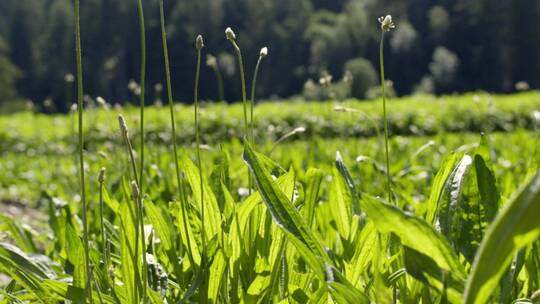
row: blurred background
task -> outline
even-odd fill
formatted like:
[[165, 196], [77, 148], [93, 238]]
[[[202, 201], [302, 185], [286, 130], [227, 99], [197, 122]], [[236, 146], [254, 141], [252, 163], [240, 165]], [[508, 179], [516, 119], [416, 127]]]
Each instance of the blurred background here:
[[[232, 47], [224, 37], [224, 29], [229, 26], [234, 29], [243, 52], [249, 82], [261, 47], [268, 46], [270, 55], [262, 62], [257, 95], [261, 99], [300, 97], [313, 101], [329, 98], [377, 98], [379, 24], [376, 18], [392, 13], [397, 28], [387, 35], [385, 49], [386, 71], [392, 93], [399, 96], [417, 93], [441, 94], [481, 90], [492, 92], [510, 92], [540, 87], [540, 0], [315, 0], [165, 0], [166, 18], [171, 59], [174, 96], [177, 101], [191, 102], [195, 66], [194, 38], [200, 33], [205, 37], [205, 53], [215, 56], [225, 83], [225, 99], [230, 102], [240, 99], [238, 70]], [[0, 0], [0, 107], [3, 112], [24, 108], [31, 100], [34, 107], [43, 112], [66, 112], [74, 101], [74, 52], [72, 0]], [[81, 5], [81, 18], [85, 93], [93, 97], [102, 96], [112, 103], [135, 102], [134, 90], [128, 89], [128, 82], [139, 77], [139, 27], [135, 0], [82, 0]], [[147, 61], [147, 81], [148, 103], [159, 102], [163, 94], [164, 71], [159, 23], [158, 0], [145, 0], [148, 56]], [[218, 100], [218, 89], [214, 71], [205, 65], [202, 71], [201, 98]], [[331, 88], [322, 89], [318, 79], [332, 74]]]

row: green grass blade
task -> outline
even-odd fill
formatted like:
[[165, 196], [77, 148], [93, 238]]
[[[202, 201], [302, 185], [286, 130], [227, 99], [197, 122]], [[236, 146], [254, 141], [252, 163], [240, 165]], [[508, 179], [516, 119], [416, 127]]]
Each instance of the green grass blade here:
[[477, 253], [470, 276], [467, 282], [464, 302], [467, 304], [474, 303], [485, 303], [495, 289], [501, 277], [513, 258], [516, 252], [539, 237], [540, 235], [540, 222], [537, 217], [540, 213], [540, 174], [537, 174], [534, 178], [516, 193], [511, 200], [497, 216], [493, 224], [489, 227]]

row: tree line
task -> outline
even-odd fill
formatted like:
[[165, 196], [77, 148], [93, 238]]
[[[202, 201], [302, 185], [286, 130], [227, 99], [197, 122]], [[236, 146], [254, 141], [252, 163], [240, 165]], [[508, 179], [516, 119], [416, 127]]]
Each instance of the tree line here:
[[[257, 93], [260, 98], [282, 98], [301, 95], [310, 99], [341, 98], [351, 97], [364, 98], [376, 97], [377, 91], [373, 89], [377, 84], [379, 27], [377, 17], [392, 13], [397, 29], [389, 34], [385, 50], [387, 76], [395, 94], [401, 95], [419, 92], [440, 94], [476, 90], [510, 92], [514, 90], [540, 86], [540, 32], [536, 24], [540, 17], [540, 1], [534, 0], [282, 0], [204, 0], [190, 1], [165, 0], [165, 5], [175, 99], [187, 102], [192, 99], [196, 51], [194, 45], [195, 37], [201, 33], [205, 39], [205, 53], [214, 55], [223, 76], [225, 99], [229, 101], [239, 100], [240, 94], [238, 69], [233, 52], [224, 35], [224, 28], [234, 28], [243, 52], [247, 75], [251, 75], [261, 47], [268, 46], [269, 55], [262, 64]], [[8, 104], [15, 100], [30, 100], [41, 109], [53, 111], [66, 111], [73, 102], [71, 76], [74, 70], [74, 48], [72, 4], [70, 0], [0, 0], [0, 103]], [[139, 63], [139, 33], [136, 0], [86, 0], [81, 2], [81, 18], [84, 72], [86, 93], [93, 97], [99, 95], [112, 102], [128, 102], [135, 99], [134, 92], [128, 89], [129, 80], [138, 79]], [[148, 55], [147, 75], [149, 102], [161, 99], [160, 84], [164, 82], [163, 62], [160, 38], [158, 0], [144, 1]], [[218, 100], [218, 87], [214, 72], [208, 67], [202, 70], [201, 98]]]

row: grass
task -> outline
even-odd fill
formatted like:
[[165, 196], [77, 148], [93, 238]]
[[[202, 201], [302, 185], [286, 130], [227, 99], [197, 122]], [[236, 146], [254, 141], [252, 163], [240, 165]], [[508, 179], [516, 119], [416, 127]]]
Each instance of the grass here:
[[[536, 113], [539, 108], [538, 92], [510, 96], [470, 95], [440, 98], [419, 97], [387, 102], [384, 96], [384, 66], [381, 60], [384, 111], [381, 118], [378, 103], [344, 102], [336, 109], [335, 103], [263, 103], [252, 116], [257, 70], [254, 76], [249, 120], [241, 55], [234, 32], [227, 30], [227, 37], [237, 51], [241, 74], [243, 104], [232, 106], [201, 104], [197, 95], [203, 43], [198, 37], [193, 109], [173, 106], [163, 0], [159, 4], [169, 110], [151, 107], [128, 108], [119, 116], [120, 134], [108, 124], [115, 113], [105, 110], [87, 109], [84, 113], [91, 126], [83, 129], [81, 49], [78, 22], [78, 1], [75, 6], [79, 113], [78, 143], [74, 146], [69, 116], [35, 116], [35, 124], [19, 120], [29, 113], [0, 118], [3, 139], [0, 184], [0, 197], [20, 203], [26, 198], [48, 217], [46, 221], [33, 220], [31, 226], [0, 214], [0, 272], [8, 275], [10, 282], [0, 288], [0, 303], [42, 302], [157, 303], [278, 303], [538, 303], [540, 284], [540, 223], [540, 181]], [[130, 136], [138, 136], [148, 153], [145, 162], [140, 152], [138, 168]], [[126, 121], [140, 114], [139, 133], [129, 134]], [[85, 184], [84, 171], [99, 172], [98, 178]], [[373, 136], [382, 127], [386, 130], [384, 140]], [[75, 151], [81, 156], [76, 164], [70, 156]], [[77, 212], [82, 201], [82, 226]], [[72, 172], [80, 173], [80, 180], [73, 181]], [[35, 137], [38, 128], [45, 144]]]

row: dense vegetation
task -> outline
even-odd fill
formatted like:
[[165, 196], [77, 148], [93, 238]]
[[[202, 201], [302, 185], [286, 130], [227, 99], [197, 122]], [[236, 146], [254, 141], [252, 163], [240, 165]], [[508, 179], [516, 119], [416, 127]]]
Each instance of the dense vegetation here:
[[[416, 1], [390, 0], [298, 0], [292, 1], [198, 0], [194, 1], [165, 1], [171, 52], [174, 97], [182, 101], [191, 101], [193, 79], [188, 71], [194, 71], [196, 51], [190, 46], [199, 32], [205, 36], [207, 52], [217, 57], [225, 83], [225, 96], [228, 101], [239, 100], [238, 69], [234, 63], [234, 52], [222, 35], [224, 27], [230, 26], [235, 29], [246, 57], [245, 63], [250, 71], [255, 64], [257, 51], [266, 44], [271, 50], [259, 82], [259, 94], [264, 97], [300, 95], [307, 81], [306, 95], [309, 99], [325, 97], [314, 93], [308, 80], [318, 83], [319, 77], [326, 71], [333, 75], [334, 83], [339, 83], [346, 69], [355, 75], [354, 97], [364, 98], [367, 89], [377, 85], [377, 52], [373, 46], [378, 40], [377, 17], [390, 12], [399, 23], [386, 45], [390, 56], [387, 72], [400, 96], [417, 90], [440, 93], [480, 90], [510, 92], [518, 81], [526, 81], [533, 88], [540, 87], [540, 33], [533, 24], [540, 19], [540, 3], [535, 0]], [[7, 73], [0, 77], [0, 93], [17, 78], [16, 88], [20, 97], [30, 99], [43, 111], [66, 111], [75, 99], [72, 93], [66, 94], [66, 90], [73, 90], [74, 86], [64, 82], [64, 75], [75, 74], [71, 0], [25, 0], [21, 1], [0, 1], [0, 42], [0, 69], [0, 75], [5, 72], [8, 60], [23, 73]], [[136, 0], [84, 0], [81, 8], [86, 86], [86, 93], [91, 96], [101, 95], [108, 100], [127, 101], [135, 99], [126, 87], [130, 79], [138, 80], [139, 60], [139, 40], [137, 31]], [[155, 51], [160, 47], [158, 1], [144, 1], [147, 23], [147, 45]], [[162, 59], [158, 52], [149, 52], [147, 91], [150, 96], [159, 98], [160, 93], [153, 90], [155, 83], [165, 83]], [[218, 100], [217, 84], [212, 69], [202, 66], [201, 98]], [[5, 99], [0, 99], [4, 106], [13, 106]], [[348, 90], [340, 88], [341, 94], [348, 95]]]
[[[149, 294], [153, 302], [160, 303], [162, 297], [173, 303], [184, 297], [194, 301], [225, 302], [286, 299], [290, 302], [326, 301], [327, 291], [337, 303], [363, 302], [367, 298], [383, 303], [395, 296], [403, 303], [459, 302], [482, 237], [500, 207], [509, 204], [519, 186], [534, 175], [539, 166], [538, 137], [534, 127], [527, 131], [518, 119], [507, 120], [507, 133], [489, 133], [482, 141], [479, 134], [445, 133], [431, 137], [392, 137], [390, 157], [395, 203], [409, 214], [374, 199], [386, 196], [382, 140], [378, 138], [321, 138], [317, 132], [301, 132], [274, 146], [277, 135], [272, 133], [273, 126], [292, 117], [303, 117], [315, 104], [291, 104], [288, 111], [268, 113], [274, 120], [263, 119], [266, 114], [257, 108], [257, 149], [278, 162], [259, 155], [247, 160], [268, 169], [254, 172], [277, 194], [284, 209], [289, 203], [297, 209], [287, 209], [296, 220], [290, 223], [268, 211], [276, 201], [257, 192], [248, 195], [247, 167], [241, 157], [243, 145], [236, 136], [226, 140], [205, 135], [207, 148], [203, 150], [205, 202], [213, 224], [207, 223], [207, 266], [202, 265], [201, 220], [197, 168], [194, 164], [195, 150], [187, 140], [194, 130], [182, 121], [178, 139], [184, 139], [185, 151], [180, 158], [185, 175], [183, 182], [188, 194], [185, 201], [177, 196], [176, 183], [171, 180], [175, 169], [170, 147], [170, 131], [161, 120], [163, 109], [149, 107], [147, 126], [161, 132], [161, 141], [148, 134], [145, 196]], [[0, 269], [16, 280], [4, 289], [4, 299], [53, 302], [63, 299], [81, 299], [81, 254], [80, 223], [75, 215], [80, 211], [74, 141], [70, 116], [49, 117], [22, 114], [0, 118], [20, 143], [2, 146], [0, 194], [4, 201], [2, 213], [24, 218], [28, 226], [3, 215], [0, 227], [6, 234], [3, 238], [19, 248], [2, 243]], [[130, 207], [134, 206], [128, 181], [134, 177], [118, 128], [110, 123], [116, 116], [113, 110], [93, 109], [86, 115], [93, 126], [86, 131], [89, 216], [95, 292], [95, 301], [133, 303], [132, 266], [129, 239]], [[539, 287], [540, 264], [537, 240], [525, 247], [515, 257], [512, 268], [504, 272], [503, 279], [488, 292], [493, 302], [505, 303], [518, 298], [530, 298]], [[359, 128], [370, 123], [354, 112], [320, 111], [310, 114], [336, 122], [348, 114], [347, 124]], [[325, 251], [309, 253], [294, 229], [309, 233]], [[538, 95], [493, 97], [497, 107], [527, 99], [531, 105], [538, 101]], [[390, 101], [392, 111], [407, 111], [406, 104], [427, 105], [432, 101]], [[207, 106], [203, 112], [203, 126], [209, 124], [224, 106]], [[241, 110], [229, 107], [226, 115], [228, 120], [241, 122]], [[517, 117], [531, 117], [538, 106], [523, 107]], [[472, 103], [472, 96], [452, 97], [458, 112], [460, 103]], [[136, 123], [135, 109], [124, 109], [128, 122]], [[348, 129], [337, 124], [328, 126], [334, 136]], [[530, 188], [532, 206], [538, 206], [538, 189]], [[108, 168], [102, 189], [98, 178], [100, 167]], [[224, 134], [238, 132], [234, 123], [224, 125]], [[348, 103], [348, 108], [358, 106], [375, 111], [375, 105]], [[315, 261], [322, 258], [332, 261], [325, 269]], [[454, 222], [449, 228], [441, 228], [447, 216]], [[180, 204], [186, 203], [188, 217], [183, 219]], [[489, 262], [504, 271], [509, 263]], [[191, 109], [180, 107], [177, 112], [181, 118]], [[498, 111], [491, 119], [501, 119], [507, 111]], [[489, 130], [489, 120], [479, 120], [478, 124]], [[278, 108], [277, 104], [263, 104], [262, 109]], [[321, 109], [332, 109], [336, 104], [321, 104]], [[191, 246], [184, 234], [186, 219]], [[508, 221], [498, 220], [507, 230], [511, 231]], [[270, 173], [278, 179], [275, 184], [268, 178]], [[103, 217], [105, 244], [100, 229]], [[403, 231], [420, 230], [407, 236]], [[451, 121], [456, 116], [441, 114]], [[286, 129], [297, 127], [283, 123]]]
[[[394, 89], [384, 76], [384, 35], [396, 27], [390, 14], [380, 18], [380, 100], [373, 102], [341, 101], [321, 103], [265, 103], [254, 106], [259, 65], [268, 54], [268, 48], [261, 48], [252, 78], [246, 78], [239, 38], [231, 28], [225, 29], [225, 38], [233, 49], [240, 73], [242, 106], [202, 105], [199, 97], [202, 56], [206, 51], [204, 38], [198, 34], [194, 44], [196, 57], [192, 107], [175, 107], [171, 79], [164, 1], [159, 1], [160, 27], [168, 114], [160, 104], [146, 108], [146, 36], [143, 0], [136, 1], [140, 32], [139, 82], [130, 86], [139, 102], [139, 109], [112, 107], [101, 97], [95, 99], [99, 107], [89, 108], [94, 100], [85, 96], [79, 0], [74, 1], [76, 75], [66, 80], [77, 85], [76, 104], [69, 115], [45, 116], [30, 112], [0, 118], [2, 131], [0, 191], [0, 303], [291, 303], [540, 303], [540, 197], [539, 104], [537, 92], [503, 96], [483, 94], [439, 98], [419, 97], [393, 102], [386, 101]], [[323, 75], [319, 86], [311, 82], [308, 87], [325, 98], [341, 100], [340, 88], [354, 89], [357, 78], [351, 70], [340, 84], [333, 84], [330, 74]], [[360, 58], [345, 66], [362, 71], [369, 62]], [[451, 80], [451, 71], [435, 68], [431, 71]], [[456, 56], [438, 47], [433, 57]], [[252, 80], [248, 98], [246, 80]], [[188, 111], [194, 119], [185, 119]]]

